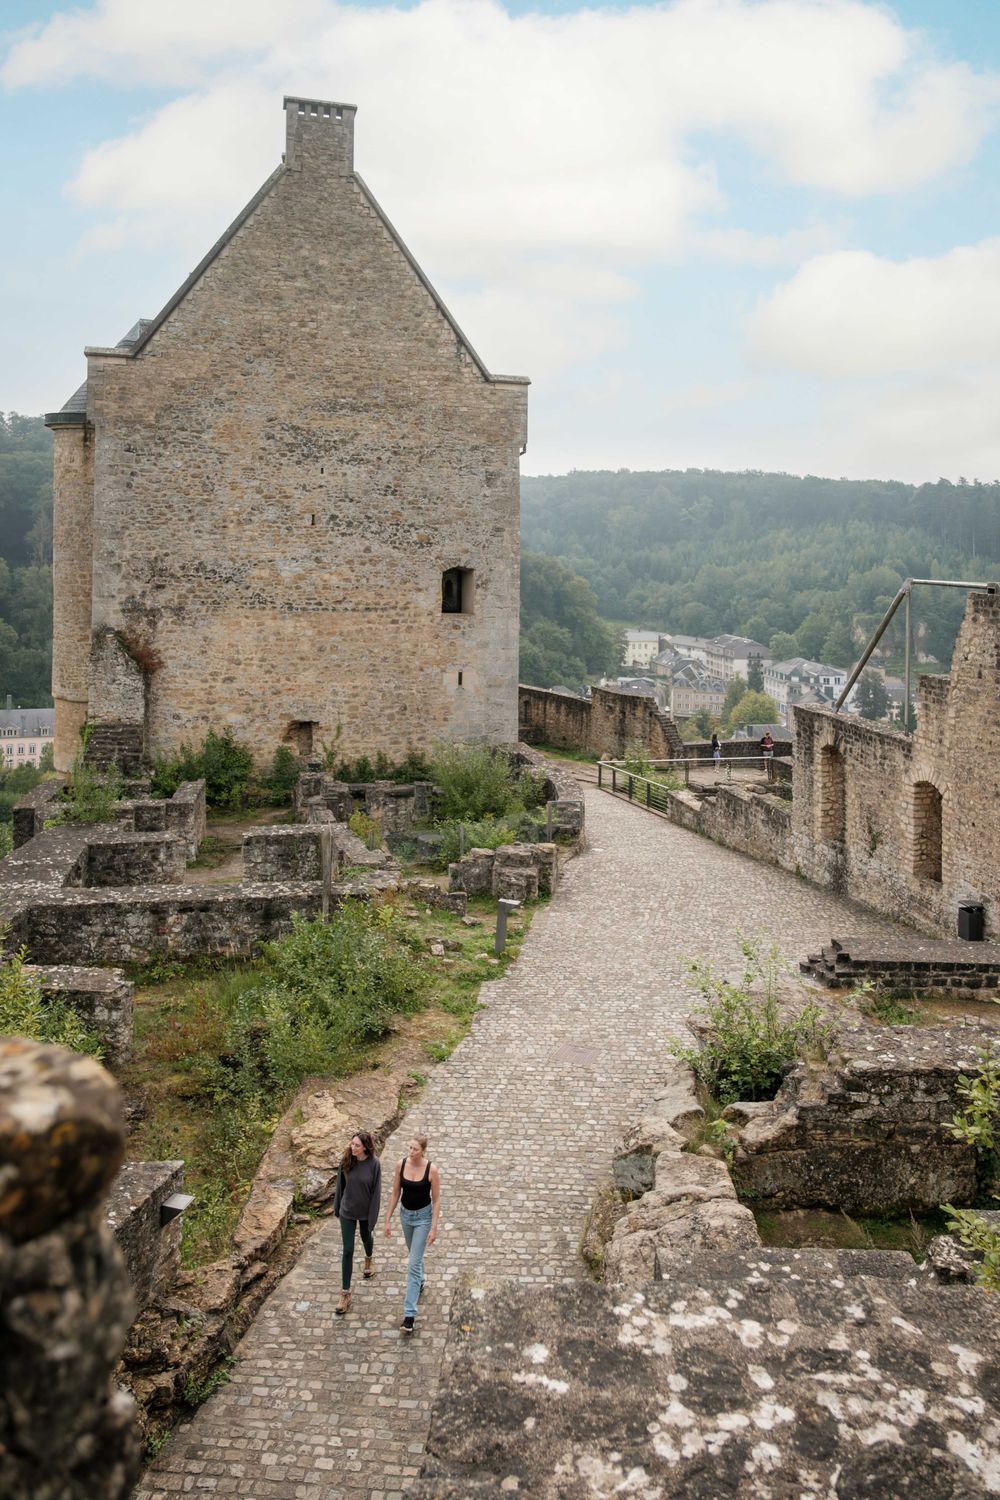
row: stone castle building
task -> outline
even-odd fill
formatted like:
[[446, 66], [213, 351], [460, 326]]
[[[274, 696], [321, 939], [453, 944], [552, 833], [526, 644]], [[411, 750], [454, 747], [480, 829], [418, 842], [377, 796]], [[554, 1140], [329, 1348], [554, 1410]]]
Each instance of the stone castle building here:
[[156, 318], [139, 321], [115, 348], [88, 348], [86, 384], [46, 422], [54, 432], [54, 694], [56, 766], [69, 768], [88, 718], [95, 738], [126, 761], [229, 727], [265, 761], [282, 742], [305, 753], [334, 741], [343, 756], [382, 749], [395, 758], [445, 739], [516, 739], [519, 588], [519, 457], [526, 443], [526, 378], [490, 375], [353, 166], [354, 106], [288, 97], [283, 161]]

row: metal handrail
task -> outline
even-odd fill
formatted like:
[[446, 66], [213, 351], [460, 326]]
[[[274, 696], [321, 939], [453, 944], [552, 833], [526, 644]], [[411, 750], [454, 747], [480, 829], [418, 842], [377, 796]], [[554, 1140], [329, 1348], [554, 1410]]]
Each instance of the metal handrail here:
[[[650, 800], [650, 786], [666, 794], [672, 789], [654, 779], [628, 770], [623, 762], [603, 759], [597, 763], [597, 784], [599, 789], [605, 789], [603, 772], [611, 772], [611, 792], [617, 794], [619, 778], [624, 782], [628, 798], [634, 801], [634, 783], [640, 783], [646, 786], [645, 803], [647, 807], [656, 804]], [[733, 765], [748, 766], [758, 763], [767, 770], [769, 780], [773, 780], [773, 769], [774, 757], [761, 755], [757, 757], [721, 757], [719, 764], [726, 764], [730, 772], [726, 779], [731, 781], [731, 769]], [[683, 765], [685, 787], [690, 786], [690, 766], [709, 768], [715, 765], [714, 760], [701, 758], [676, 758], [670, 761], [650, 762], [652, 768], [669, 765]]]

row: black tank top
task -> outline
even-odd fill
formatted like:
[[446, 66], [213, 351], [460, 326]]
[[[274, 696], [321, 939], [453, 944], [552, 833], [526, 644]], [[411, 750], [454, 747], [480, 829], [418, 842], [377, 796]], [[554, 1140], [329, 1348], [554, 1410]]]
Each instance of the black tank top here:
[[400, 1176], [402, 1199], [402, 1206], [409, 1210], [414, 1210], [425, 1207], [431, 1203], [431, 1187], [429, 1175], [431, 1166], [429, 1160], [423, 1178], [418, 1181], [410, 1181], [405, 1177], [404, 1172], [406, 1163], [405, 1158], [400, 1169]]

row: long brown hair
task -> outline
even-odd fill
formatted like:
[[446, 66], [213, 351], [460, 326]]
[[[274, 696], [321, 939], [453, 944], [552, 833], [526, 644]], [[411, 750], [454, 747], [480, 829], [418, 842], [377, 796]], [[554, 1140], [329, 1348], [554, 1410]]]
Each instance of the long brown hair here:
[[356, 1159], [351, 1151], [351, 1144], [354, 1138], [359, 1138], [365, 1150], [366, 1159], [375, 1155], [375, 1147], [372, 1135], [366, 1129], [354, 1132], [341, 1159], [341, 1167], [346, 1174], [350, 1172]]

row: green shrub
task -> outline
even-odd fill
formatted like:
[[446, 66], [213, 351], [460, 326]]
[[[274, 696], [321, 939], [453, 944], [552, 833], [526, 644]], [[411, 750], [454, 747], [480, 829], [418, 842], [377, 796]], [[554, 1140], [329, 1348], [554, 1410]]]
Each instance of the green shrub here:
[[100, 1038], [86, 1026], [68, 1004], [57, 996], [43, 997], [40, 982], [25, 971], [25, 952], [21, 950], [0, 963], [0, 1035], [17, 1035], [37, 1041], [59, 1045], [100, 1060], [103, 1054]]
[[116, 765], [102, 771], [85, 763], [81, 752], [74, 760], [72, 775], [65, 799], [59, 806], [59, 816], [55, 821], [95, 824], [113, 821], [117, 804], [125, 794], [125, 781]]
[[250, 748], [238, 741], [227, 727], [221, 734], [209, 729], [199, 751], [185, 744], [172, 756], [159, 758], [155, 763], [150, 787], [154, 796], [171, 797], [183, 782], [204, 778], [206, 783], [206, 800], [213, 807], [238, 808], [248, 801], [253, 773], [253, 757]]
[[[720, 1104], [773, 1098], [786, 1065], [797, 1057], [824, 1047], [830, 1033], [817, 1006], [807, 1004], [787, 1022], [779, 1018], [776, 991], [779, 962], [776, 946], [762, 960], [758, 942], [740, 940], [745, 963], [740, 983], [735, 986], [719, 978], [709, 964], [693, 960], [688, 966], [693, 984], [706, 1002], [697, 1010], [707, 1019], [701, 1047], [672, 1047], [673, 1055], [688, 1063], [705, 1089]], [[762, 981], [764, 994], [754, 995], [751, 986]]]
[[392, 908], [349, 901], [337, 909], [328, 925], [295, 915], [291, 935], [264, 948], [265, 981], [232, 997], [222, 1055], [217, 1065], [208, 1065], [204, 1081], [219, 1101], [262, 1102], [285, 1093], [309, 1074], [334, 1071], [351, 1051], [388, 1033], [395, 1014], [415, 1008], [425, 981], [424, 970], [394, 941]]
[[392, 763], [383, 751], [377, 752], [374, 762], [365, 754], [353, 760], [336, 760], [335, 748], [324, 743], [322, 747], [325, 771], [334, 771], [338, 780], [350, 783], [363, 783], [377, 780], [390, 781], [399, 784], [407, 784], [414, 781], [431, 779], [428, 764], [423, 755], [412, 751], [399, 763]]
[[485, 745], [443, 745], [436, 748], [429, 762], [429, 776], [437, 788], [436, 813], [443, 820], [481, 821], [489, 816], [500, 817], [518, 814], [544, 800], [540, 780], [527, 771], [514, 768], [504, 754]]
[[436, 831], [442, 836], [442, 841], [434, 856], [433, 864], [436, 868], [443, 869], [460, 858], [459, 829], [464, 826], [464, 847], [466, 851], [475, 848], [493, 849], [522, 840], [522, 820], [503, 818], [477, 821], [457, 820], [437, 825]]
[[301, 768], [299, 760], [289, 747], [283, 745], [275, 751], [270, 768], [262, 783], [264, 790], [275, 805], [286, 805], [292, 802]]
[[0, 859], [6, 858], [13, 850], [13, 835], [12, 824], [9, 822], [0, 822]]
[[348, 829], [368, 847], [380, 847], [382, 840], [382, 827], [378, 818], [372, 817], [362, 810], [358, 809], [353, 812], [348, 820]]

